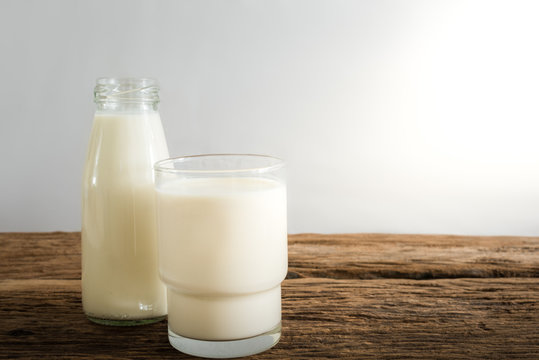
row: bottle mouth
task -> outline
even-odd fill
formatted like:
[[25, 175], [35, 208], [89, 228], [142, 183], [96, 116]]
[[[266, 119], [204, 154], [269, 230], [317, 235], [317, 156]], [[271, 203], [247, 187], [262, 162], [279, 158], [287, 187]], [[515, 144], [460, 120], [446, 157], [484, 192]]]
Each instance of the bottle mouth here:
[[107, 78], [103, 77], [96, 80], [96, 85], [94, 89], [94, 101], [99, 104], [100, 103], [142, 103], [157, 104], [159, 101], [159, 86], [157, 80], [149, 78]]

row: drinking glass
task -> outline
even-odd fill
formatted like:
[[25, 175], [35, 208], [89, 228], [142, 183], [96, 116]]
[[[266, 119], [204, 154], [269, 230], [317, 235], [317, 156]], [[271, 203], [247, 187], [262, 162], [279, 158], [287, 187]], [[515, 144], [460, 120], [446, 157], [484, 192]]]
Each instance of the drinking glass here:
[[157, 162], [154, 167], [156, 193], [159, 264], [160, 276], [167, 288], [169, 340], [172, 346], [185, 353], [197, 356], [213, 358], [226, 358], [252, 355], [271, 348], [279, 341], [281, 333], [281, 283], [287, 274], [287, 239], [286, 186], [284, 178], [284, 161], [273, 157], [247, 154], [219, 154], [180, 157]]

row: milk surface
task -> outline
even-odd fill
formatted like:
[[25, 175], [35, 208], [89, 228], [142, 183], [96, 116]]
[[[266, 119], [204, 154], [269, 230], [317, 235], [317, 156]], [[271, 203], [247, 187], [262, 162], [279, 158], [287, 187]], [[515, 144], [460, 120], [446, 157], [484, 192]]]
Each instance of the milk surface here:
[[177, 334], [195, 339], [214, 340], [239, 339], [258, 335], [274, 328], [281, 321], [281, 292], [280, 285], [287, 271], [286, 187], [276, 180], [257, 178], [226, 177], [222, 178], [188, 179], [172, 180], [157, 186], [157, 197], [160, 275], [168, 287], [168, 314], [169, 328]]
[[158, 275], [155, 209], [155, 198], [153, 176], [153, 163], [169, 156], [158, 112], [142, 113], [116, 113], [96, 113], [89, 146], [83, 181], [82, 255], [82, 299], [85, 313], [95, 317], [109, 319], [142, 319], [166, 315], [166, 290]]

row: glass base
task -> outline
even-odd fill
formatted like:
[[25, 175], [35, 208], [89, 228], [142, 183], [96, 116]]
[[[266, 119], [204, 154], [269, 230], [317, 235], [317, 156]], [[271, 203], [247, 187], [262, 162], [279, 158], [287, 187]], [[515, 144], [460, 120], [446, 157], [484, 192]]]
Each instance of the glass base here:
[[281, 335], [281, 322], [275, 327], [269, 331], [260, 335], [248, 338], [228, 341], [212, 341], [192, 339], [176, 334], [169, 329], [168, 331], [170, 344], [176, 349], [186, 354], [200, 357], [213, 358], [231, 358], [242, 357], [256, 354], [269, 349], [278, 343]]
[[160, 316], [154, 318], [144, 319], [105, 319], [99, 318], [86, 314], [87, 318], [91, 321], [98, 324], [102, 325], [115, 326], [133, 326], [144, 325], [158, 322], [164, 320], [166, 317], [166, 315]]

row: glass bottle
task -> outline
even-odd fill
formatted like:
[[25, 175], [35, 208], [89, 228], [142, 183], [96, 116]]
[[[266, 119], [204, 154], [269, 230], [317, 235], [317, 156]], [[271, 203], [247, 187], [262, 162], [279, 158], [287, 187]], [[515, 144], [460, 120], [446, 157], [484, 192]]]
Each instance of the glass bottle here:
[[94, 91], [96, 108], [84, 171], [82, 195], [82, 298], [84, 313], [94, 322], [109, 325], [138, 325], [162, 320], [167, 314], [165, 285], [159, 279], [157, 259], [156, 226], [153, 169], [153, 163], [169, 156], [158, 108], [159, 99], [157, 82], [153, 79], [111, 78], [99, 78]]

